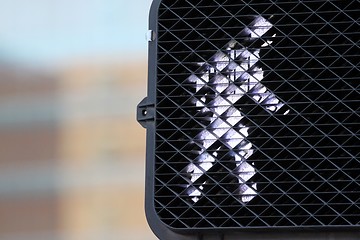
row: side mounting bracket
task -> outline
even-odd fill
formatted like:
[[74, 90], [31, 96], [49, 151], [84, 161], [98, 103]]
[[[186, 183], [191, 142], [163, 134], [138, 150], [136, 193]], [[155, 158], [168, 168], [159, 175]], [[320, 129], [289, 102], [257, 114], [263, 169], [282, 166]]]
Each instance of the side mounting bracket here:
[[147, 98], [146, 96], [138, 105], [137, 108], [137, 120], [145, 129], [147, 126], [147, 122], [152, 121], [154, 121], [155, 117], [154, 117], [155, 115], [154, 104], [150, 103], [148, 103]]

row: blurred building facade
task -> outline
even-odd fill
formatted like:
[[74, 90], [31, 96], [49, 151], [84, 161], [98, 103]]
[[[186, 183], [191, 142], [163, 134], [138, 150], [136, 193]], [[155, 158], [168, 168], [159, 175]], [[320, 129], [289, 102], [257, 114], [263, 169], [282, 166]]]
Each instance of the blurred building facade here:
[[144, 166], [145, 132], [136, 121], [136, 105], [146, 94], [146, 63], [142, 60], [129, 62], [107, 63], [82, 62], [74, 64], [51, 73], [40, 73], [32, 71], [7, 68], [0, 70], [0, 239], [8, 240], [49, 239], [79, 240], [88, 239], [155, 239], [147, 226], [144, 214]]
[[59, 159], [56, 146], [60, 143], [59, 126], [56, 110], [59, 105], [58, 92], [58, 82], [50, 76], [22, 71], [9, 68], [3, 68], [0, 74], [0, 239], [40, 239], [55, 239], [59, 218], [59, 199], [56, 192], [56, 172]]

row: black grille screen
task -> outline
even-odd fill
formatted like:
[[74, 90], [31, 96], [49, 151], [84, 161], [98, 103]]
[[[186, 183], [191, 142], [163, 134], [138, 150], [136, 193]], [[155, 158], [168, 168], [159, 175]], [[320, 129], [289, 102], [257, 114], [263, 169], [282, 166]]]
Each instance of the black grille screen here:
[[261, 0], [246, 1], [232, 0], [162, 0], [158, 14], [158, 51], [156, 101], [155, 183], [154, 196], [155, 210], [162, 221], [173, 228], [279, 227], [314, 226], [360, 226], [360, 155], [359, 126], [360, 92], [359, 49], [360, 29], [359, 24], [360, 0], [350, 0], [267, 1]]

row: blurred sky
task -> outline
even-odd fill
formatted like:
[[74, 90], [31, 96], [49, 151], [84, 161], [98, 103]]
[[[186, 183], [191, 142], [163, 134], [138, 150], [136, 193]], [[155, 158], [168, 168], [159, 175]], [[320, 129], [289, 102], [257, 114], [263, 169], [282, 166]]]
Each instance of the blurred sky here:
[[151, 0], [25, 0], [0, 0], [0, 62], [23, 64], [37, 66], [52, 65], [72, 59], [104, 57], [125, 59], [131, 56], [146, 56], [147, 43], [145, 39], [145, 34], [148, 28], [148, 17]]

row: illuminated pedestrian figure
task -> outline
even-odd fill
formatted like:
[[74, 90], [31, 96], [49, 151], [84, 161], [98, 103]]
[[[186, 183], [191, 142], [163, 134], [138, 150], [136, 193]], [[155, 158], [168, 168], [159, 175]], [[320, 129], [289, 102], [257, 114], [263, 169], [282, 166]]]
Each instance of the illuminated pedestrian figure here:
[[[202, 196], [202, 192], [208, 181], [200, 178], [210, 171], [217, 171], [212, 169], [220, 155], [225, 152], [230, 153], [234, 160], [233, 169], [229, 169], [229, 172], [236, 176], [238, 187], [238, 193], [241, 197], [241, 201], [245, 203], [249, 202], [256, 196], [257, 184], [248, 181], [255, 175], [256, 171], [252, 163], [247, 161], [254, 151], [252, 143], [247, 139], [249, 135], [249, 127], [241, 124], [244, 114], [233, 105], [243, 97], [247, 96], [251, 98], [266, 109], [271, 113], [277, 112], [284, 104], [270, 91], [261, 83], [264, 77], [264, 71], [258, 64], [261, 54], [261, 48], [240, 48], [235, 41], [229, 41], [226, 51], [220, 51], [215, 54], [209, 62], [197, 63], [203, 69], [202, 73], [197, 75], [193, 74], [187, 80], [195, 86], [195, 104], [201, 114], [208, 117], [209, 125], [197, 135], [195, 139], [201, 149], [198, 157], [186, 167], [186, 171], [189, 175], [189, 182], [186, 192], [195, 204]], [[245, 28], [241, 34], [253, 41], [257, 40], [272, 28], [272, 24], [262, 17], [257, 17], [248, 28]], [[271, 45], [272, 41], [263, 40], [262, 48]], [[290, 113], [287, 110], [285, 114]]]

